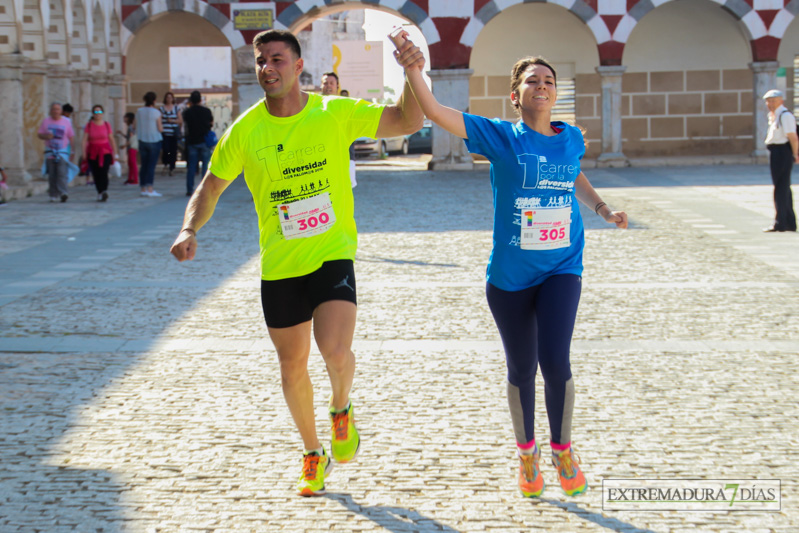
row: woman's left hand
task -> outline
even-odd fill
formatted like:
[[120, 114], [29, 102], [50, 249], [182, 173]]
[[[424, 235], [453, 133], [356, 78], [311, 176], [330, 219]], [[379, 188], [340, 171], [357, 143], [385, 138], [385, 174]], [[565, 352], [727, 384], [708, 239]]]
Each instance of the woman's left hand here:
[[615, 223], [617, 228], [626, 229], [628, 228], [628, 217], [625, 211], [614, 211], [612, 212], [608, 211], [607, 214], [603, 214], [603, 218], [606, 222], [611, 223]]

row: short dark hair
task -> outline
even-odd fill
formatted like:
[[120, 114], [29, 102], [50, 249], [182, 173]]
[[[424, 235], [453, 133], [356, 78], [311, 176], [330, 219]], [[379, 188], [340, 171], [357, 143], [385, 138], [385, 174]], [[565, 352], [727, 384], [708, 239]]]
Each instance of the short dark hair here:
[[335, 78], [337, 82], [337, 84], [340, 84], [340, 80], [338, 76], [335, 72], [331, 71], [329, 72], [324, 72], [322, 75], [322, 77], [326, 76]]
[[127, 112], [126, 114], [125, 112], [124, 118], [128, 119], [128, 120], [131, 125], [134, 121], [135, 123], [135, 114], [131, 112]]
[[65, 103], [62, 107], [62, 112], [66, 113], [70, 113], [74, 111], [74, 108], [69, 103]]
[[192, 104], [198, 104], [202, 101], [202, 97], [200, 91], [196, 90], [195, 90], [190, 93], [190, 95], [189, 99]]
[[149, 91], [144, 95], [143, 99], [145, 103], [146, 106], [153, 106], [157, 97], [156, 93], [151, 91]]
[[[555, 70], [549, 62], [544, 58], [540, 56], [528, 56], [517, 61], [512, 68], [510, 88], [512, 93], [516, 94], [518, 98], [518, 89], [521, 84], [522, 80], [521, 78], [526, 69], [532, 65], [540, 65], [548, 68], [552, 73], [556, 88], [557, 86], [557, 75]], [[518, 101], [516, 103], [512, 104], [517, 112], [519, 112], [519, 106]]]
[[271, 29], [258, 33], [253, 40], [253, 46], [255, 47], [275, 41], [286, 43], [291, 49], [297, 58], [301, 58], [301, 48], [299, 42], [294, 34], [285, 30]]

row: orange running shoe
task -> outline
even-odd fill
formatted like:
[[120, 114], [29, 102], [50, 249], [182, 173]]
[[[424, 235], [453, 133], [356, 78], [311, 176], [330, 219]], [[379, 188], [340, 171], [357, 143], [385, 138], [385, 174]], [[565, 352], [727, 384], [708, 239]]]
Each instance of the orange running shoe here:
[[583, 473], [580, 468], [578, 462], [578, 458], [574, 457], [571, 448], [558, 452], [552, 453], [552, 464], [557, 470], [560, 483], [562, 488], [567, 495], [572, 496], [583, 493], [587, 490], [587, 483]]
[[519, 488], [524, 497], [532, 498], [540, 496], [543, 492], [545, 487], [545, 483], [539, 468], [540, 452], [536, 446], [534, 454], [523, 454], [517, 451], [520, 463], [518, 480]]

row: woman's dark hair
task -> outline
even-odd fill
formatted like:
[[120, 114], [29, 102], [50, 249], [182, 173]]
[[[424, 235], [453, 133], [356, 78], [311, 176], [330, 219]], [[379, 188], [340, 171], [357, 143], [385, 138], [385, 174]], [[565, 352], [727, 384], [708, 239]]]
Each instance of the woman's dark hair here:
[[[512, 68], [510, 88], [512, 93], [516, 94], [518, 98], [518, 89], [522, 82], [522, 76], [530, 65], [540, 65], [549, 68], [552, 73], [555, 83], [556, 88], [557, 86], [557, 75], [555, 70], [547, 60], [540, 56], [528, 56], [517, 61]], [[518, 99], [513, 105], [517, 112], [519, 111]]]
[[104, 109], [102, 105], [98, 104], [94, 104], [96, 105], [92, 106], [92, 113], [95, 109], [99, 108], [104, 114]]
[[143, 99], [145, 103], [146, 106], [153, 106], [157, 97], [155, 92], [149, 91], [144, 95]]
[[176, 103], [176, 99], [174, 93], [170, 92], [172, 91], [168, 91], [164, 94], [163, 103], [166, 104], [167, 104], [167, 97], [170, 96], [172, 97], [172, 103], [174, 104]]
[[284, 30], [271, 29], [258, 33], [253, 40], [253, 46], [255, 47], [275, 41], [283, 42], [289, 45], [290, 48], [297, 58], [301, 58], [301, 48], [298, 40], [291, 32]]

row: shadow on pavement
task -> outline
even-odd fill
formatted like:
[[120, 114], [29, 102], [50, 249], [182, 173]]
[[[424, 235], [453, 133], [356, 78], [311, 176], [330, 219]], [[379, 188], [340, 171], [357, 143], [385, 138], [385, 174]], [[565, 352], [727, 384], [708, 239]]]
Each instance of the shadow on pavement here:
[[565, 502], [553, 499], [541, 498], [541, 501], [593, 523], [613, 531], [622, 531], [626, 533], [655, 533], [653, 530], [637, 528], [631, 524], [587, 510], [572, 502]]
[[329, 493], [323, 497], [336, 501], [353, 513], [363, 516], [389, 531], [399, 533], [407, 533], [412, 526], [414, 531], [423, 532], [427, 531], [436, 532], [460, 533], [454, 529], [422, 515], [415, 511], [399, 507], [379, 506], [364, 506], [355, 502], [350, 495]]
[[[109, 466], [118, 455], [121, 461], [144, 461], [143, 457], [127, 457], [123, 446], [109, 449], [110, 457], [98, 457], [79, 449], [80, 464], [71, 464], [70, 436], [91, 430], [81, 418], [84, 410], [108, 387], [126, 376], [145, 356], [149, 347], [177, 320], [243, 266], [257, 251], [257, 238], [240, 245], [240, 254], [218, 258], [203, 284], [185, 285], [198, 277], [197, 269], [183, 268], [167, 253], [172, 236], [140, 242], [129, 252], [94, 270], [75, 274], [76, 280], [85, 279], [86, 290], [76, 290], [73, 279], [61, 282], [0, 307], [0, 489], [0, 531], [123, 531], [130, 523], [125, 509], [140, 506], [134, 502], [124, 502], [129, 489]], [[126, 215], [110, 224], [90, 227], [77, 235], [91, 234], [95, 247], [107, 246], [122, 223], [146, 230], [160, 224], [174, 224], [177, 234], [186, 199], [164, 202], [163, 210], [143, 209]], [[213, 226], [255, 225], [251, 196], [241, 180], [218, 207]], [[79, 338], [82, 346], [58, 351], [46, 346], [35, 348], [47, 338]], [[141, 350], [113, 352], [105, 341], [116, 339], [140, 339]], [[2, 350], [3, 338], [29, 341], [30, 349], [23, 352]], [[51, 253], [57, 257], [69, 243], [44, 232]], [[206, 243], [207, 255], [220, 244]], [[135, 285], [153, 283], [147, 290]], [[105, 423], [113, 431], [113, 417]], [[35, 273], [37, 265], [30, 264], [27, 269]], [[156, 287], [166, 281], [170, 288]], [[211, 226], [206, 235], [215, 234]]]

